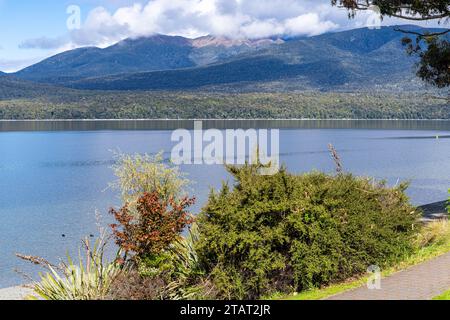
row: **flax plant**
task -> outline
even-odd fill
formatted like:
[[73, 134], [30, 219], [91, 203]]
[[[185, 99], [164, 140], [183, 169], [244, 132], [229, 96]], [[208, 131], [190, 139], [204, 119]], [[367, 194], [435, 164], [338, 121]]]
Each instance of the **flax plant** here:
[[107, 239], [103, 233], [93, 244], [88, 238], [83, 241], [83, 245], [80, 249], [78, 255], [78, 262], [75, 262], [71, 256], [67, 253], [67, 261], [59, 264], [55, 265], [41, 258], [21, 255], [16, 255], [20, 258], [41, 266], [47, 271], [44, 273], [39, 273], [40, 280], [33, 283], [32, 287], [37, 296], [30, 296], [29, 299], [55, 300], [101, 300], [106, 298], [109, 292], [110, 287], [115, 278], [125, 271], [123, 267], [115, 262], [108, 262], [105, 258], [105, 248], [107, 244]]

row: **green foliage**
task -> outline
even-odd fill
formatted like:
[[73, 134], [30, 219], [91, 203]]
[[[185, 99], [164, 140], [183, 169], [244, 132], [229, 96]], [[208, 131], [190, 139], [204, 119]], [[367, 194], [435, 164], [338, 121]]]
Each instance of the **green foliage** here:
[[180, 277], [187, 278], [191, 274], [199, 275], [203, 275], [199, 262], [197, 253], [195, 249], [195, 245], [199, 240], [199, 232], [197, 224], [193, 223], [190, 227], [188, 231], [187, 236], [177, 239], [168, 250], [170, 254], [174, 267], [174, 272]]
[[[447, 210], [450, 215], [450, 196], [449, 197], [449, 198], [447, 202]], [[450, 195], [450, 188], [448, 191], [449, 195]]]
[[179, 199], [184, 191], [184, 188], [188, 185], [188, 181], [177, 167], [168, 165], [163, 162], [162, 154], [161, 153], [153, 157], [147, 154], [142, 155], [138, 154], [131, 155], [121, 154], [116, 154], [116, 163], [113, 167], [114, 173], [118, 179], [112, 186], [119, 189], [124, 203], [135, 203], [137, 199], [145, 193], [152, 193], [156, 192], [163, 201], [167, 201], [171, 198], [175, 199]]
[[[420, 59], [417, 75], [423, 80], [437, 87], [442, 88], [450, 86], [450, 42], [448, 36], [450, 29], [448, 28], [430, 31], [413, 30], [398, 28], [401, 32], [414, 35], [416, 38], [415, 45], [411, 38], [405, 38], [402, 43], [407, 45], [409, 54], [416, 54]], [[434, 20], [444, 26], [448, 23], [450, 16], [450, 0], [422, 1], [400, 0], [396, 1], [388, 0], [331, 0], [332, 5], [337, 5], [349, 9], [349, 16], [353, 18], [358, 10], [367, 10], [376, 5], [380, 12], [381, 17], [394, 17], [406, 20], [417, 21], [427, 21]]]
[[328, 175], [320, 173], [312, 173], [298, 176], [287, 173], [284, 169], [274, 176], [263, 176], [258, 174], [258, 167], [248, 165], [240, 168], [234, 167], [227, 168], [237, 181], [233, 189], [225, 184], [219, 193], [212, 193], [198, 220], [201, 236], [196, 246], [201, 264], [211, 273], [214, 284], [223, 299], [258, 298], [276, 292], [295, 292], [345, 279], [363, 273], [371, 264], [383, 267], [392, 265], [414, 249], [413, 244], [418, 228], [419, 213], [409, 204], [404, 185], [392, 188], [365, 178], [358, 178], [348, 174]]
[[427, 34], [422, 35], [417, 35], [414, 42], [411, 38], [405, 37], [401, 42], [407, 47], [407, 52], [411, 55], [417, 55], [420, 59], [419, 67], [417, 71], [417, 76], [418, 76], [425, 81], [439, 88], [444, 88], [450, 85], [450, 40], [442, 39], [437, 36], [430, 36]]
[[[382, 270], [382, 277], [387, 277], [393, 274], [436, 258], [446, 253], [450, 252], [450, 229], [448, 221], [444, 220], [439, 220], [426, 224], [417, 235], [416, 243], [418, 248], [410, 255], [400, 262], [389, 268]], [[319, 300], [353, 289], [366, 285], [370, 276], [366, 274], [343, 282], [334, 283], [329, 286], [314, 289], [287, 296], [275, 296], [270, 298], [290, 300]]]
[[332, 0], [332, 5], [339, 5], [348, 9], [354, 13], [355, 10], [365, 10], [374, 5], [378, 6], [382, 15], [391, 16], [396, 16], [403, 19], [420, 20], [422, 16], [422, 20], [444, 19], [450, 15], [450, 0], [422, 1], [400, 0], [397, 1], [387, 0]]
[[157, 255], [149, 255], [138, 262], [137, 268], [133, 268], [129, 273], [123, 275], [115, 281], [109, 297], [110, 299], [141, 300], [163, 300], [167, 299], [174, 300], [199, 299], [215, 298], [215, 293], [214, 288], [201, 268], [194, 245], [198, 240], [199, 235], [197, 226], [194, 223], [189, 230], [186, 237], [180, 237], [165, 251]]
[[[450, 105], [443, 99], [428, 99], [423, 92], [414, 87], [417, 92], [408, 91], [396, 92], [382, 91], [377, 93], [360, 90], [354, 93], [324, 92], [288, 92], [288, 89], [272, 88], [268, 83], [264, 87], [269, 91], [282, 91], [278, 93], [262, 92], [236, 93], [224, 93], [219, 89], [213, 92], [202, 91], [190, 92], [119, 92], [109, 93], [81, 92], [62, 95], [58, 97], [28, 98], [0, 100], [0, 119], [201, 119], [252, 119], [256, 118], [291, 119], [309, 118], [328, 119], [450, 119]], [[407, 86], [412, 86], [409, 80]], [[253, 85], [249, 90], [255, 90]]]
[[[113, 168], [118, 180], [114, 186], [122, 191], [122, 200], [127, 203], [120, 211], [110, 210], [120, 225], [113, 225], [113, 231], [119, 246], [123, 249], [125, 262], [131, 262], [133, 270], [121, 279], [120, 283], [116, 283], [112, 297], [119, 299], [135, 298], [144, 299], [177, 299], [200, 298], [209, 293], [207, 282], [203, 279], [194, 247], [194, 243], [198, 237], [197, 227], [192, 225], [186, 237], [181, 236], [182, 231], [194, 221], [185, 209], [194, 203], [195, 199], [189, 199], [182, 196], [189, 182], [177, 168], [164, 163], [161, 154], [154, 157], [147, 155], [119, 155], [117, 164]], [[132, 287], [141, 287], [140, 292]]]
[[106, 241], [102, 235], [93, 246], [87, 238], [83, 243], [84, 248], [79, 250], [79, 262], [74, 262], [70, 255], [67, 256], [67, 262], [63, 263], [59, 266], [55, 266], [41, 258], [34, 257], [18, 256], [21, 258], [42, 266], [49, 271], [45, 273], [40, 273], [40, 281], [33, 284], [33, 288], [35, 292], [41, 299], [48, 300], [102, 300], [108, 295], [112, 282], [125, 271], [115, 262], [107, 262], [104, 257]]
[[432, 245], [437, 245], [448, 242], [450, 241], [450, 226], [447, 219], [442, 219], [433, 221], [426, 224], [422, 229], [420, 233], [419, 233], [415, 242], [419, 249]]
[[447, 291], [438, 296], [433, 298], [433, 300], [446, 300], [446, 301], [450, 300], [450, 290]]
[[161, 298], [175, 300], [198, 299], [210, 298], [214, 294], [213, 289], [207, 280], [199, 262], [197, 254], [195, 250], [195, 244], [199, 238], [198, 226], [194, 223], [189, 229], [186, 237], [180, 237], [174, 242], [168, 250], [158, 256], [155, 256], [145, 260], [140, 264], [139, 268], [141, 275], [153, 277], [165, 276], [166, 285], [164, 289], [165, 295]]
[[210, 282], [200, 264], [197, 253], [195, 249], [195, 245], [199, 240], [200, 235], [197, 224], [194, 223], [189, 229], [186, 236], [179, 239], [174, 243], [168, 251], [170, 255], [173, 267], [172, 281], [168, 285], [170, 299], [180, 300], [193, 299], [210, 299], [215, 297], [215, 289]]
[[433, 37], [427, 41], [427, 50], [419, 53], [421, 60], [419, 69], [417, 73], [418, 76], [429, 83], [438, 87], [442, 88], [450, 86], [450, 41]]
[[[202, 299], [213, 295], [213, 289], [200, 268], [194, 246], [198, 238], [198, 231], [196, 226], [192, 225], [186, 237], [181, 236], [182, 231], [193, 222], [192, 218], [184, 209], [193, 204], [194, 199], [181, 198], [188, 182], [177, 168], [164, 164], [161, 154], [155, 157], [136, 155], [119, 155], [119, 162], [113, 169], [119, 181], [114, 185], [121, 190], [123, 199], [127, 204], [119, 211], [111, 210], [120, 225], [114, 225], [113, 229], [117, 242], [123, 249], [125, 253], [132, 252], [131, 256], [125, 254], [124, 262], [132, 265], [132, 270], [115, 283], [110, 298], [115, 299]], [[135, 206], [130, 209], [130, 203]]]

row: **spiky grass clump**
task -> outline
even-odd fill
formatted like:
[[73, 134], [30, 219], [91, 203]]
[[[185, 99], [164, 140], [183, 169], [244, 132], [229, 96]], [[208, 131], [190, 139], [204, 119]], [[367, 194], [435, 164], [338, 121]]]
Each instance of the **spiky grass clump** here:
[[54, 265], [42, 258], [18, 255], [18, 257], [39, 265], [48, 271], [44, 273], [40, 273], [40, 280], [35, 282], [32, 287], [37, 296], [30, 296], [29, 299], [57, 300], [101, 300], [106, 298], [112, 283], [124, 270], [117, 262], [107, 262], [104, 256], [107, 242], [102, 235], [93, 245], [88, 239], [83, 241], [83, 247], [79, 249], [78, 262], [75, 262], [68, 253], [66, 262], [62, 262], [58, 265]]

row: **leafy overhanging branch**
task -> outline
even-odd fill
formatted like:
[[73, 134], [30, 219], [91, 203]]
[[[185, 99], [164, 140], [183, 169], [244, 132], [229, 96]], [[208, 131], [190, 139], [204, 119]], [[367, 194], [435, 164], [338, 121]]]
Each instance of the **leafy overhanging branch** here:
[[[441, 30], [421, 32], [420, 30], [406, 30], [403, 28], [396, 28], [397, 31], [407, 34], [416, 36], [415, 43], [408, 36], [401, 41], [405, 45], [409, 54], [418, 56], [420, 59], [418, 66], [417, 74], [421, 79], [430, 84], [439, 88], [450, 86], [450, 42], [447, 36], [450, 31], [449, 27]], [[380, 13], [381, 18], [386, 16], [415, 21], [422, 21], [437, 20], [438, 24], [447, 23], [450, 19], [450, 0], [331, 0], [332, 5], [347, 9], [351, 18], [355, 17], [357, 11], [364, 10], [375, 10]]]

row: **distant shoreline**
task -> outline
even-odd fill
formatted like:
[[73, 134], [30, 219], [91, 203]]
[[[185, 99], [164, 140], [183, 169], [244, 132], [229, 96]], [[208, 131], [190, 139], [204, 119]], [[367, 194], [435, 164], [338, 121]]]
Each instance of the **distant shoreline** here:
[[441, 118], [431, 119], [424, 119], [382, 118], [373, 118], [369, 119], [361, 118], [185, 118], [187, 119], [179, 118], [135, 118], [113, 119], [115, 118], [107, 119], [92, 119], [86, 118], [82, 119], [68, 118], [66, 119], [0, 119], [0, 122], [71, 122], [76, 121], [85, 122], [109, 122], [132, 121], [208, 121], [410, 121], [408, 122], [417, 121], [430, 122], [439, 121], [450, 122], [450, 119]]
[[192, 130], [196, 121], [201, 121], [203, 125], [203, 129], [255, 129], [353, 129], [357, 130], [361, 129], [372, 130], [423, 130], [450, 131], [450, 119], [350, 119], [313, 119], [309, 118], [275, 119], [271, 118], [265, 119], [261, 118], [249, 119], [242, 118], [228, 119], [213, 119], [203, 118], [181, 119], [147, 119], [137, 118], [135, 119], [51, 119], [46, 120], [42, 119], [32, 120], [0, 120], [0, 132], [37, 131], [35, 132], [52, 131], [115, 131], [126, 130], [130, 131], [155, 130], [174, 130], [182, 128]]
[[423, 216], [422, 220], [427, 222], [444, 218], [448, 216], [448, 214], [446, 208], [447, 200], [443, 200], [443, 201], [436, 202], [424, 205], [417, 207], [424, 211], [423, 212]]

